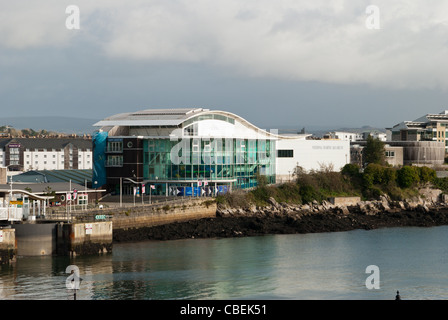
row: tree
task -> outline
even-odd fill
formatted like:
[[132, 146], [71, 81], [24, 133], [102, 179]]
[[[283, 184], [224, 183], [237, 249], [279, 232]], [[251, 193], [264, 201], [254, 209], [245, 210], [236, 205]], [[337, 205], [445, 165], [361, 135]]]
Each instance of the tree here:
[[344, 175], [351, 177], [359, 177], [360, 175], [360, 169], [358, 165], [356, 164], [347, 163], [341, 170], [341, 173]]
[[366, 146], [363, 151], [363, 166], [364, 166], [371, 163], [376, 164], [385, 165], [385, 152], [384, 143], [377, 138], [373, 138], [370, 134], [367, 138], [367, 141]]
[[397, 175], [397, 181], [400, 187], [404, 188], [408, 188], [416, 184], [420, 181], [419, 170], [417, 167], [409, 166], [403, 166], [402, 168], [398, 170]]

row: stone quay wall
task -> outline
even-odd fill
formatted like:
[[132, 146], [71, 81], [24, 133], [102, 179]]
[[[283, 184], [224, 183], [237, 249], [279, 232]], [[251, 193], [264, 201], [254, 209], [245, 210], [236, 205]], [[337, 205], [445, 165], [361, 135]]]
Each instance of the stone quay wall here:
[[185, 221], [212, 217], [216, 217], [217, 206], [215, 201], [209, 198], [204, 198], [192, 199], [188, 198], [164, 203], [159, 203], [152, 205], [139, 206], [109, 210], [104, 209], [102, 213], [110, 216], [113, 223], [113, 229], [122, 229], [146, 227]]

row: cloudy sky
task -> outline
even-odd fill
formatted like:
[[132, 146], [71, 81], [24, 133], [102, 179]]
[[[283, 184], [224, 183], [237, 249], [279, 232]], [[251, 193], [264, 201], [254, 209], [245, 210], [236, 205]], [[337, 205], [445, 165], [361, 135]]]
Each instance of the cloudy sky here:
[[[70, 0], [12, 1], [0, 0], [0, 79], [1, 117], [28, 116], [64, 116], [99, 119], [118, 113], [153, 108], [202, 107], [234, 112], [262, 128], [324, 126], [337, 128], [345, 126], [358, 127], [369, 125], [382, 128], [391, 126], [403, 120], [413, 120], [427, 113], [437, 113], [448, 108], [448, 1], [439, 0], [388, 1], [338, 0], [328, 1], [282, 0], [95, 0]], [[70, 4], [79, 8], [79, 29], [71, 29], [77, 13], [65, 11]], [[365, 10], [373, 4], [377, 11]]]

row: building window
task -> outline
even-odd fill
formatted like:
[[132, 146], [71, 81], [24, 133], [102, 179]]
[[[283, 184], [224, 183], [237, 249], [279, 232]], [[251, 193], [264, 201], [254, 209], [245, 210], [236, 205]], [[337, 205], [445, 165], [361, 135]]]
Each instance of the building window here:
[[123, 164], [123, 156], [119, 155], [120, 156], [108, 156], [107, 159], [107, 166], [122, 166]]
[[121, 141], [108, 141], [107, 148], [107, 152], [122, 152], [123, 150], [123, 142]]
[[277, 152], [277, 156], [280, 158], [292, 158], [293, 156], [293, 150], [278, 150]]
[[78, 194], [77, 201], [78, 199], [78, 205], [84, 205], [88, 203], [88, 195], [86, 194]]
[[386, 157], [395, 157], [395, 151], [386, 151]]

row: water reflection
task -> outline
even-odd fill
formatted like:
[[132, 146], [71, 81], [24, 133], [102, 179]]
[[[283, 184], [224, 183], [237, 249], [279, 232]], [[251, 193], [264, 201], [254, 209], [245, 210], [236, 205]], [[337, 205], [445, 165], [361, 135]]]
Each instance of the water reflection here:
[[[77, 265], [82, 279], [81, 288], [77, 293], [77, 299], [99, 300], [188, 299], [393, 299], [397, 289], [406, 299], [448, 298], [447, 250], [444, 245], [448, 232], [448, 227], [430, 228], [403, 228], [300, 235], [281, 235], [247, 238], [152, 241], [114, 245], [112, 253], [99, 256], [69, 258], [65, 257], [20, 257], [14, 265], [0, 266], [0, 299], [73, 299], [73, 291], [66, 288], [65, 282], [68, 276], [65, 272], [68, 265]], [[381, 271], [381, 290], [368, 290], [365, 285], [367, 265], [378, 265]]]

